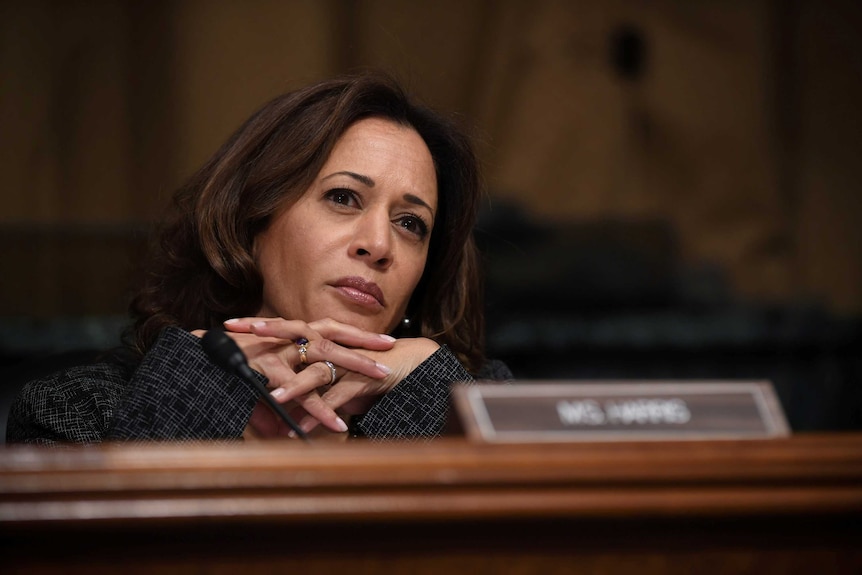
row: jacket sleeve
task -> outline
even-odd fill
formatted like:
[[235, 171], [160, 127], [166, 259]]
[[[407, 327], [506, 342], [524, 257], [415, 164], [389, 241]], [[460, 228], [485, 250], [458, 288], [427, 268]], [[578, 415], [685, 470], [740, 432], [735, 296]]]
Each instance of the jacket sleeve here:
[[233, 439], [241, 437], [256, 401], [255, 391], [239, 378], [226, 373], [209, 361], [201, 347], [198, 338], [178, 328], [167, 328], [132, 373], [117, 364], [101, 363], [73, 368], [27, 384], [18, 396], [10, 414], [8, 441], [40, 443], [73, 442], [84, 443], [115, 440]]
[[106, 435], [105, 440], [230, 439], [240, 438], [257, 400], [254, 390], [239, 378], [225, 372], [210, 361], [203, 350], [197, 337], [178, 328], [167, 328], [133, 374], [126, 393], [119, 402]]
[[442, 432], [446, 421], [449, 404], [450, 386], [456, 382], [471, 383], [473, 379], [450, 350], [443, 345], [389, 392], [380, 398], [364, 415], [353, 418], [351, 425], [353, 434], [376, 439], [401, 439], [439, 436]]
[[11, 407], [7, 428], [7, 442], [47, 444], [62, 443], [88, 443], [101, 441], [111, 421], [113, 410], [120, 397], [125, 391], [126, 382], [122, 369], [116, 365], [102, 363], [93, 365], [74, 367], [27, 383], [20, 391]]

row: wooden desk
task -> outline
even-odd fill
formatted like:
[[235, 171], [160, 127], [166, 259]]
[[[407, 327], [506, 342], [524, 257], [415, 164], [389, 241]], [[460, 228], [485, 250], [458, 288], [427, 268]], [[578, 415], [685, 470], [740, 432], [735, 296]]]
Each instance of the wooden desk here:
[[20, 447], [0, 449], [0, 559], [2, 573], [141, 573], [153, 571], [211, 573], [461, 573], [862, 573], [862, 434], [806, 435], [783, 440], [542, 445], [472, 445], [457, 439], [405, 444], [272, 442], [192, 445], [112, 445], [54, 450]]

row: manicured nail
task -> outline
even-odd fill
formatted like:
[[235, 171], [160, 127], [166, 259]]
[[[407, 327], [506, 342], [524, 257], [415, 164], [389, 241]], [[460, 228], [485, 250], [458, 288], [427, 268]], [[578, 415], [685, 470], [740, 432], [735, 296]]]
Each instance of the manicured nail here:
[[275, 399], [277, 400], [281, 399], [285, 396], [287, 392], [282, 388], [277, 388], [271, 392], [271, 396]]
[[222, 322], [225, 324], [235, 324], [240, 322], [240, 319], [238, 318], [232, 318]]
[[397, 339], [387, 334], [380, 334], [380, 336], [379, 337], [385, 341], [390, 342], [395, 342], [396, 340]]
[[308, 433], [313, 426], [314, 418], [310, 416], [304, 416], [298, 423], [299, 428], [304, 432]]
[[391, 373], [392, 370], [387, 366], [378, 362], [375, 362], [377, 368], [385, 374], [387, 375]]
[[266, 327], [266, 322], [260, 321], [259, 322], [255, 322], [251, 324], [251, 327], [255, 329], [261, 329]]
[[348, 426], [340, 417], [336, 419], [336, 427], [339, 432], [347, 432], [348, 430]]

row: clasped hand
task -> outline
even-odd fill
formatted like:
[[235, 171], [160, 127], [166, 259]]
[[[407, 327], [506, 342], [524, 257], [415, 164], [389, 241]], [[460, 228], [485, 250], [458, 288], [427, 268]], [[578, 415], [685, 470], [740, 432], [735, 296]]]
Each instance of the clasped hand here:
[[[306, 433], [321, 425], [335, 432], [347, 432], [347, 425], [342, 416], [364, 413], [378, 398], [389, 391], [440, 347], [427, 338], [395, 339], [388, 335], [369, 332], [329, 319], [309, 323], [278, 318], [237, 318], [224, 323], [226, 330], [244, 352], [251, 367], [267, 377], [272, 395], [279, 403], [286, 405], [290, 414]], [[262, 401], [256, 405], [249, 423], [248, 434], [259, 438], [294, 434]], [[308, 340], [303, 358], [296, 343], [301, 337]], [[336, 366], [335, 377], [332, 372], [326, 361]]]

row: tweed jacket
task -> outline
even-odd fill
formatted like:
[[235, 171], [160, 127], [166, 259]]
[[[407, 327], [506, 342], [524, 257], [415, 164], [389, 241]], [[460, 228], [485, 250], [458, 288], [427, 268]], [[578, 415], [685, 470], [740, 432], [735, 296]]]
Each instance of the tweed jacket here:
[[[69, 369], [26, 384], [12, 406], [7, 431], [7, 442], [58, 443], [70, 442], [85, 443], [113, 440], [200, 440], [241, 438], [258, 398], [251, 386], [213, 364], [202, 349], [198, 338], [178, 328], [166, 328], [138, 366], [126, 366], [119, 362], [103, 362]], [[366, 414], [352, 419], [351, 433], [375, 439], [433, 437], [442, 433], [447, 414], [449, 387], [453, 382], [474, 380], [444, 345], [373, 405]], [[478, 376], [487, 379], [509, 379], [512, 374], [498, 361]]]

